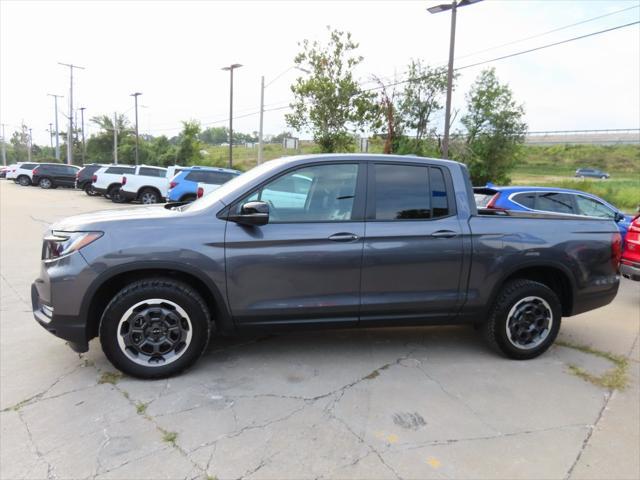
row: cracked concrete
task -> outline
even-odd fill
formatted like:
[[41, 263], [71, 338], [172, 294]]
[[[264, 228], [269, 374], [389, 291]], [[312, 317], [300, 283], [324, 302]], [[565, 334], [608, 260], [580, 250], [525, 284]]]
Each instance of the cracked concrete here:
[[[561, 339], [630, 358], [629, 385], [624, 391], [607, 391], [569, 373], [570, 363], [598, 376], [612, 366], [609, 361], [566, 347], [555, 347], [542, 357], [528, 362], [511, 362], [492, 353], [470, 327], [446, 327], [319, 332], [237, 339], [214, 339], [198, 365], [178, 378], [144, 382], [124, 376], [114, 384], [100, 384], [98, 380], [104, 372], [115, 372], [94, 340], [88, 353], [80, 357], [34, 322], [30, 311], [29, 285], [38, 272], [41, 235], [46, 224], [69, 215], [98, 209], [123, 207], [73, 191], [25, 188], [0, 180], [0, 479], [157, 479], [334, 479], [516, 478], [631, 479], [640, 478], [640, 415], [638, 334], [640, 330], [640, 285], [624, 280], [617, 301], [603, 309], [563, 321]], [[174, 442], [165, 441], [166, 432], [176, 433]]]

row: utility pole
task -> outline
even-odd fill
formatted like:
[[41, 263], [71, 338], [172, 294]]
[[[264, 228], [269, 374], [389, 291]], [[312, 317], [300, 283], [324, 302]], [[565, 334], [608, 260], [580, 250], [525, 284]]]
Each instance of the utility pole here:
[[242, 64], [232, 64], [232, 65], [222, 68], [222, 70], [230, 72], [230, 98], [229, 131], [229, 160], [228, 164], [229, 168], [232, 168], [233, 148], [233, 73], [234, 69], [242, 67]]
[[48, 130], [50, 137], [50, 147], [53, 151], [53, 136], [52, 123], [49, 123], [49, 130]]
[[67, 164], [71, 165], [73, 162], [73, 97], [73, 68], [81, 69], [85, 68], [71, 64], [67, 64], [59, 62], [57, 63], [60, 65], [69, 67], [70, 71], [70, 83], [69, 106], [68, 131], [67, 134]]
[[130, 95], [134, 97], [135, 107], [135, 165], [137, 166], [139, 162], [139, 140], [138, 117], [138, 97], [143, 93], [137, 92]]
[[87, 107], [82, 107], [79, 109], [81, 113], [82, 139], [82, 163], [84, 166], [86, 153], [85, 139], [84, 118], [84, 111]]
[[447, 160], [448, 156], [449, 140], [450, 134], [452, 91], [455, 42], [456, 18], [457, 8], [473, 4], [483, 0], [455, 0], [449, 4], [443, 4], [431, 7], [427, 9], [431, 14], [439, 13], [444, 11], [451, 10], [450, 46], [449, 51], [448, 71], [447, 82], [447, 92], [445, 114], [444, 137], [442, 147], [442, 158]]
[[2, 154], [3, 166], [6, 166], [6, 147], [5, 128], [5, 123], [1, 124], [2, 128]]
[[118, 153], [117, 134], [118, 127], [117, 124], [117, 112], [114, 112], [113, 133], [114, 131], [114, 164], [118, 165]]
[[28, 162], [31, 162], [32, 160], [32, 130], [33, 129], [29, 128], [28, 151]]
[[54, 97], [55, 113], [55, 123], [56, 145], [56, 149], [55, 156], [58, 161], [60, 160], [59, 133], [58, 122], [58, 114], [57, 99], [62, 97], [63, 96], [52, 94], [46, 94], [49, 96]]

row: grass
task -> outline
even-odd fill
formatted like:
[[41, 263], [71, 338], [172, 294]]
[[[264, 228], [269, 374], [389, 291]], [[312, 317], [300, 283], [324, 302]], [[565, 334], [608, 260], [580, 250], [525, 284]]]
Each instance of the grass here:
[[122, 377], [122, 373], [118, 372], [103, 372], [98, 380], [98, 384], [112, 384], [114, 385], [118, 383], [118, 382]]
[[577, 350], [581, 352], [603, 358], [613, 363], [614, 367], [601, 375], [594, 375], [575, 365], [570, 364], [569, 369], [571, 373], [597, 386], [611, 390], [625, 390], [628, 380], [627, 372], [628, 366], [628, 358], [608, 352], [598, 350], [586, 345], [582, 345], [564, 341], [556, 341], [557, 345]]
[[139, 401], [136, 405], [136, 412], [140, 415], [144, 415], [146, 412], [148, 405], [148, 403], [140, 402]]
[[178, 433], [176, 432], [168, 431], [160, 428], [161, 433], [162, 431], [163, 437], [163, 441], [170, 443], [175, 446], [176, 439], [177, 441]]

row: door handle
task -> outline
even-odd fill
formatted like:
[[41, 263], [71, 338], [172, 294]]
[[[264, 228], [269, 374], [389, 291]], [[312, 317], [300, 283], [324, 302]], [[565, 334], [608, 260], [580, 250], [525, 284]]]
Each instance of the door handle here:
[[358, 236], [352, 233], [337, 233], [328, 237], [329, 240], [337, 242], [349, 242], [358, 240], [359, 238]]
[[432, 237], [439, 238], [452, 238], [457, 236], [458, 235], [456, 232], [448, 230], [441, 230], [435, 232], [431, 234]]

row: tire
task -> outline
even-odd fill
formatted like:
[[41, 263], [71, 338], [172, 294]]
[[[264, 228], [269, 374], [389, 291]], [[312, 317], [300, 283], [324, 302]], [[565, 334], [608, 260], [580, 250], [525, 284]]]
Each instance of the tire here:
[[188, 194], [181, 197], [180, 202], [192, 202], [196, 200], [197, 198], [197, 196], [193, 194]]
[[109, 199], [114, 203], [124, 203], [125, 201], [121, 194], [120, 190], [120, 186], [113, 186], [108, 189], [108, 190], [105, 196], [105, 198]]
[[89, 196], [97, 196], [98, 194], [99, 193], [95, 191], [91, 182], [86, 182], [83, 188], [83, 191]]
[[160, 197], [157, 191], [153, 189], [149, 188], [145, 188], [139, 193], [138, 198], [141, 203], [146, 204], [154, 204], [160, 202]]
[[15, 181], [17, 183], [22, 186], [28, 186], [32, 184], [32, 183], [28, 176], [24, 175], [20, 175]]
[[605, 180], [608, 178], [605, 176], [601, 176], [601, 178], [600, 176], [601, 180]]
[[[166, 278], [151, 278], [134, 282], [122, 289], [110, 302], [104, 312], [100, 322], [99, 335], [102, 348], [106, 356], [115, 367], [128, 375], [145, 379], [163, 378], [178, 374], [194, 364], [205, 350], [209, 340], [211, 328], [211, 321], [208, 309], [202, 297], [191, 287], [181, 282]], [[161, 312], [165, 315], [162, 317], [150, 316]]]
[[54, 186], [52, 180], [46, 177], [44, 177], [39, 180], [38, 184], [41, 188], [46, 189], [50, 189], [54, 188]]
[[560, 330], [562, 310], [560, 301], [557, 295], [545, 285], [531, 280], [514, 280], [505, 284], [496, 299], [485, 324], [485, 334], [490, 344], [509, 358], [520, 360], [532, 359], [544, 353], [554, 342]]

